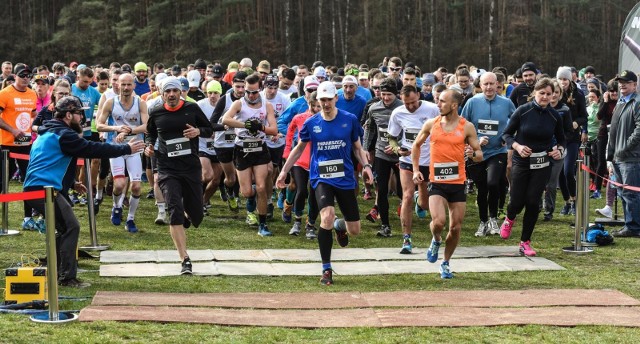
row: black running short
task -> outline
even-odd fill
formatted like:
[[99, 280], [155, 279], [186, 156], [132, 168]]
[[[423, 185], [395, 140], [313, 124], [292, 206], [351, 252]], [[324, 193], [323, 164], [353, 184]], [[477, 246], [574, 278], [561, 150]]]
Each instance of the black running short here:
[[330, 206], [334, 207], [336, 200], [345, 220], [346, 221], [359, 221], [360, 219], [355, 190], [353, 189], [348, 190], [340, 189], [328, 184], [320, 182], [314, 190], [315, 196], [315, 200], [317, 204], [317, 208], [320, 212], [324, 208]]
[[449, 203], [462, 202], [466, 202], [465, 184], [455, 184], [433, 183], [429, 183], [428, 187], [428, 191], [429, 197], [436, 196], [440, 196], [446, 199]]

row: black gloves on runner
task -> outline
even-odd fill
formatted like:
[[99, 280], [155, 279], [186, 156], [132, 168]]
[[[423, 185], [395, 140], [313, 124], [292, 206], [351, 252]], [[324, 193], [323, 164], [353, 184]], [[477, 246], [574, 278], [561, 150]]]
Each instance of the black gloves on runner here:
[[258, 131], [262, 131], [264, 128], [263, 124], [261, 123], [256, 119], [251, 119], [246, 121], [245, 121], [244, 125], [245, 129], [249, 130], [251, 134], [255, 135]]

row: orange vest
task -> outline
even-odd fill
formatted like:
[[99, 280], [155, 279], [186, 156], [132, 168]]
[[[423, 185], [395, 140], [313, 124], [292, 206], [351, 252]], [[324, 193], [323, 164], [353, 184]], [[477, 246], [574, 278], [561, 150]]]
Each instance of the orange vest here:
[[[27, 134], [30, 139], [31, 135], [31, 124], [35, 116], [34, 111], [37, 105], [37, 96], [35, 91], [29, 88], [23, 92], [19, 91], [12, 86], [10, 86], [0, 91], [0, 106], [3, 110], [0, 116], [9, 126], [16, 128]], [[16, 143], [13, 135], [9, 132], [4, 130], [0, 130], [0, 144], [7, 146], [30, 145], [30, 140], [25, 142]]]
[[464, 128], [466, 121], [463, 117], [459, 117], [459, 122], [455, 129], [451, 132], [444, 132], [441, 124], [442, 116], [437, 116], [435, 120], [429, 136], [430, 140], [430, 152], [431, 156], [429, 168], [430, 173], [429, 178], [431, 183], [456, 184], [464, 184], [466, 178], [464, 152], [465, 146], [465, 137]]

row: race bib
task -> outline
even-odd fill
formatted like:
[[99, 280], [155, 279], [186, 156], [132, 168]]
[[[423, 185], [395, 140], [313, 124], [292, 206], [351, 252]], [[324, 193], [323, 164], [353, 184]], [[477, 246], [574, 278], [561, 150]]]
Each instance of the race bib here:
[[434, 180], [437, 181], [455, 180], [459, 178], [459, 166], [457, 162], [449, 162], [445, 163], [434, 163]]
[[259, 141], [242, 141], [243, 153], [248, 153], [261, 152], [263, 148], [262, 147], [262, 142], [261, 140]]
[[209, 139], [205, 139], [206, 144], [206, 148], [209, 150], [213, 150], [214, 148], [214, 139], [208, 138]]
[[420, 129], [418, 128], [406, 128], [404, 131], [404, 136], [405, 142], [410, 143], [408, 144], [413, 144], [413, 143], [416, 139], [419, 133]]
[[549, 158], [548, 153], [543, 151], [543, 152], [536, 153], [532, 153], [529, 157], [530, 163], [530, 169], [541, 169], [546, 167], [549, 166]]
[[182, 138], [178, 138], [166, 141], [167, 153], [168, 157], [174, 157], [186, 155], [191, 154], [190, 140], [184, 137], [180, 137]]
[[235, 141], [236, 137], [235, 131], [233, 130], [229, 130], [224, 132], [224, 139], [226, 143], [232, 143]]
[[124, 138], [124, 142], [129, 142], [130, 140], [135, 139], [139, 136], [135, 134], [131, 135], [126, 135]]
[[498, 132], [499, 122], [494, 120], [487, 120], [481, 119], [483, 120], [478, 120], [478, 133], [481, 134], [492, 136], [498, 135]]
[[345, 176], [344, 169], [344, 163], [342, 159], [336, 159], [334, 160], [329, 160], [321, 162], [320, 161], [318, 165], [320, 178], [336, 178]]
[[23, 146], [30, 145], [31, 143], [31, 136], [23, 136], [19, 138], [14, 138], [14, 145], [19, 146]]
[[388, 142], [389, 140], [389, 135], [387, 129], [388, 128], [385, 128], [379, 127], [379, 138], [381, 142]]

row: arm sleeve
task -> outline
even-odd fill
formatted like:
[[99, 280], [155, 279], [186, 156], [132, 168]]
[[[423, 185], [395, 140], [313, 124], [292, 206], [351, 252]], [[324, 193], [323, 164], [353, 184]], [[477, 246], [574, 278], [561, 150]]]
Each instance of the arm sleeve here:
[[584, 95], [579, 91], [577, 91], [577, 95], [574, 97], [575, 101], [576, 111], [576, 116], [573, 120], [577, 122], [578, 125], [583, 127], [584, 131], [586, 131], [586, 127], [588, 116], [586, 109], [586, 101]]
[[124, 155], [131, 154], [131, 150], [129, 144], [115, 145], [105, 143], [89, 141], [70, 131], [68, 131], [60, 136], [59, 141], [61, 149], [64, 154], [76, 157], [89, 158], [110, 158]]
[[364, 124], [364, 129], [363, 146], [365, 150], [371, 150], [371, 146], [375, 146], [375, 143], [377, 139], [377, 125], [374, 119], [369, 114], [368, 119]]
[[40, 112], [39, 112], [35, 118], [32, 123], [32, 126], [41, 126], [43, 123], [44, 114], [47, 110], [47, 108], [45, 107], [43, 107]]
[[513, 149], [512, 146], [515, 141], [515, 136], [514, 136], [520, 125], [520, 113], [517, 109], [512, 115], [503, 133], [502, 137], [506, 144], [507, 149]]
[[218, 123], [220, 118], [221, 118], [224, 113], [224, 110], [226, 106], [226, 96], [223, 95], [218, 102], [215, 107], [211, 117], [210, 123], [213, 130], [214, 131], [223, 131], [224, 129], [224, 125]]

